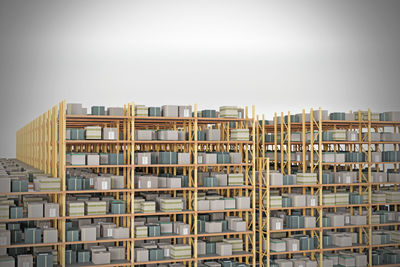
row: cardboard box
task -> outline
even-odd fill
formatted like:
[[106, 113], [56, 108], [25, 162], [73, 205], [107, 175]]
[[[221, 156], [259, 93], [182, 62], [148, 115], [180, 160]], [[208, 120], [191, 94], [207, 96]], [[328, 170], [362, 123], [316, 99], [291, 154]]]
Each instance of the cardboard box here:
[[232, 173], [228, 174], [228, 185], [231, 186], [240, 186], [244, 184], [244, 177], [243, 173]]
[[232, 245], [228, 243], [222, 242], [217, 242], [216, 245], [216, 254], [222, 256], [228, 256], [232, 255]]
[[271, 217], [270, 220], [270, 229], [273, 230], [281, 230], [283, 229], [284, 221], [282, 218], [275, 217]]
[[190, 157], [190, 153], [178, 153], [177, 156], [178, 156], [178, 160], [177, 163], [180, 164], [190, 164], [191, 162]]
[[147, 152], [137, 152], [139, 153], [135, 153], [135, 164], [140, 165], [148, 165], [152, 164], [151, 159], [151, 153]]
[[58, 241], [58, 230], [54, 228], [48, 228], [43, 230], [43, 243], [57, 243]]
[[0, 266], [5, 267], [15, 267], [15, 259], [11, 256], [1, 256], [0, 259]]
[[234, 231], [238, 232], [242, 232], [246, 231], [246, 222], [241, 220], [233, 220], [231, 223], [231, 230]]
[[157, 188], [159, 187], [158, 182], [159, 180], [157, 176], [139, 176], [137, 182], [138, 180], [138, 188], [140, 189], [147, 188], [145, 189]]
[[39, 228], [25, 228], [24, 231], [25, 244], [33, 244], [40, 243], [43, 241], [41, 240], [42, 230]]
[[9, 217], [10, 219], [14, 219], [23, 218], [23, 207], [12, 206], [11, 208], [10, 206], [9, 213]]
[[118, 138], [118, 129], [116, 128], [103, 128], [103, 139], [106, 140], [117, 140]]
[[85, 214], [84, 202], [78, 201], [74, 202], [67, 202], [67, 215], [70, 216], [84, 216]]
[[95, 166], [100, 165], [100, 156], [97, 154], [86, 154], [86, 164], [90, 166]]
[[113, 235], [112, 237], [116, 239], [120, 239], [129, 238], [130, 236], [130, 232], [129, 228], [123, 227], [115, 227], [117, 228], [113, 228]]
[[7, 246], [11, 244], [11, 234], [10, 230], [0, 230], [0, 246]]
[[91, 261], [90, 252], [91, 251], [85, 250], [83, 251], [78, 251], [77, 253], [78, 263], [89, 263]]
[[73, 153], [69, 154], [71, 155], [71, 165], [86, 165], [86, 157], [84, 153]]
[[111, 177], [105, 177], [99, 176], [101, 177], [96, 177], [94, 180], [94, 189], [97, 190], [110, 190], [111, 188]]
[[66, 231], [66, 241], [69, 242], [74, 242], [79, 241], [79, 233], [78, 229], [70, 229]]
[[44, 203], [44, 217], [49, 218], [54, 218], [59, 217], [59, 204], [55, 203]]
[[286, 242], [284, 240], [276, 239], [270, 239], [270, 251], [273, 252], [282, 252], [286, 251]]
[[243, 196], [241, 197], [235, 197], [236, 205], [236, 209], [250, 209], [250, 197], [247, 197]]
[[50, 252], [41, 252], [36, 255], [36, 266], [39, 267], [53, 267], [53, 254]]
[[142, 141], [150, 141], [154, 139], [155, 139], [155, 131], [153, 130], [135, 130], [135, 140]]
[[108, 107], [107, 110], [107, 115], [112, 116], [124, 116], [124, 109], [121, 107]]
[[210, 210], [210, 201], [208, 200], [203, 200], [199, 199], [198, 202], [197, 207], [199, 211]]
[[11, 192], [11, 178], [7, 178], [3, 177], [5, 178], [0, 178], [0, 193], [7, 193]]
[[220, 141], [221, 139], [221, 130], [219, 129], [206, 129], [205, 132], [205, 136], [207, 141]]
[[85, 127], [85, 138], [88, 140], [101, 140], [102, 134], [102, 128], [99, 126], [89, 126]]
[[218, 233], [222, 232], [222, 223], [220, 222], [205, 222], [205, 232], [208, 233]]
[[210, 202], [210, 210], [223, 210], [225, 209], [224, 204], [225, 204], [224, 200], [220, 199], [216, 200], [212, 200], [208, 201]]
[[192, 108], [189, 104], [189, 106], [178, 106], [178, 116], [181, 117], [192, 117]]
[[176, 245], [171, 245], [171, 251], [170, 249], [171, 258], [174, 259], [181, 259], [190, 258], [192, 257], [191, 252], [191, 246], [186, 244], [174, 244]]

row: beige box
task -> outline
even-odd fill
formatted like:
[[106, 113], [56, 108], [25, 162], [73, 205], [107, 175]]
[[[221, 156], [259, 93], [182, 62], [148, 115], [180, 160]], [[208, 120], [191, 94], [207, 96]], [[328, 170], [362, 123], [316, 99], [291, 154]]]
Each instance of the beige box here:
[[112, 176], [111, 177], [111, 188], [114, 189], [124, 189], [125, 187], [124, 180], [124, 176], [120, 175], [119, 176], [115, 175], [114, 175]]
[[246, 223], [245, 221], [235, 220], [233, 220], [231, 226], [232, 224], [232, 230], [238, 232], [242, 232], [246, 231]]
[[307, 228], [315, 228], [316, 226], [316, 218], [312, 216], [304, 216], [304, 227]]
[[224, 208], [224, 202], [225, 204], [224, 200], [220, 199], [216, 200], [211, 200], [209, 201], [210, 205], [210, 210], [224, 210], [225, 206]]
[[116, 260], [125, 260], [125, 248], [123, 247], [108, 247], [108, 251], [110, 252], [110, 257], [111, 261]]
[[283, 226], [284, 222], [282, 218], [275, 217], [271, 217], [270, 220], [271, 221], [270, 225], [270, 229], [273, 230], [282, 230], [283, 228]]
[[0, 230], [0, 246], [6, 246], [10, 245], [11, 239], [11, 237], [10, 230]]
[[205, 232], [208, 233], [221, 233], [222, 231], [222, 222], [205, 222]]
[[138, 262], [145, 262], [149, 261], [149, 253], [147, 249], [143, 248], [135, 248], [135, 261]]
[[17, 267], [33, 267], [33, 255], [29, 254], [25, 255], [18, 255], [17, 258]]
[[198, 202], [197, 206], [199, 211], [211, 210], [210, 209], [210, 200], [198, 200]]
[[206, 242], [205, 242], [201, 240], [197, 240], [197, 249], [198, 255], [205, 255], [206, 253]]
[[86, 164], [90, 166], [95, 166], [100, 165], [100, 158], [99, 154], [86, 154]]
[[111, 188], [111, 177], [96, 177], [94, 185], [94, 189], [97, 190], [110, 190]]
[[179, 153], [177, 154], [178, 156], [178, 164], [190, 164], [190, 153]]
[[250, 209], [250, 197], [246, 197], [242, 196], [243, 197], [235, 197], [235, 201], [236, 203], [235, 202], [236, 209]]
[[285, 241], [286, 245], [286, 250], [289, 251], [296, 251], [300, 250], [300, 241], [298, 239], [292, 238], [284, 238], [281, 240]]
[[116, 239], [118, 239], [129, 238], [130, 234], [129, 233], [129, 228], [123, 227], [117, 227], [115, 228], [114, 228], [112, 232], [113, 232], [113, 236], [112, 237]]

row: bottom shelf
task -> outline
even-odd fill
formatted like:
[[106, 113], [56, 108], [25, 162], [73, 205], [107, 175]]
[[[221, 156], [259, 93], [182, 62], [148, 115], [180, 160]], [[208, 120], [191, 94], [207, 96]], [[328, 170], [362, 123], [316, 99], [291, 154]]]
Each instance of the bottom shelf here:
[[114, 260], [113, 262], [112, 260], [110, 264], [95, 264], [91, 262], [89, 263], [80, 263], [72, 264], [68, 265], [68, 264], [65, 266], [72, 267], [83, 267], [100, 266], [105, 267], [122, 266], [131, 266], [132, 263], [130, 261], [126, 260]]

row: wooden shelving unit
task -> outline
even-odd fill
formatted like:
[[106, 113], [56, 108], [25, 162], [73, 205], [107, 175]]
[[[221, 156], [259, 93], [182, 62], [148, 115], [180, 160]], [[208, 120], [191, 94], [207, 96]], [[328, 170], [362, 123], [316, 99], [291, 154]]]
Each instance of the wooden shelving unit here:
[[[17, 159], [54, 177], [59, 177], [61, 181], [61, 192], [38, 192], [8, 193], [4, 195], [24, 195], [47, 194], [60, 205], [60, 217], [52, 220], [59, 233], [59, 242], [52, 244], [20, 244], [30, 247], [51, 245], [58, 250], [59, 266], [76, 266], [65, 264], [65, 251], [67, 246], [74, 244], [113, 242], [126, 248], [126, 261], [117, 261], [105, 266], [133, 266], [145, 264], [168, 263], [180, 262], [188, 266], [196, 266], [199, 260], [233, 259], [254, 266], [256, 262], [256, 219], [255, 215], [256, 199], [255, 163], [256, 159], [255, 147], [255, 110], [253, 105], [251, 118], [247, 106], [244, 118], [197, 118], [197, 105], [194, 105], [194, 117], [143, 117], [135, 116], [135, 106], [133, 102], [124, 106], [124, 116], [66, 115], [66, 101], [62, 102], [17, 132]], [[130, 239], [102, 239], [94, 241], [83, 241], [67, 242], [65, 232], [67, 220], [85, 218], [104, 218], [109, 217], [118, 225], [130, 228]], [[66, 209], [67, 196], [81, 194], [111, 195], [116, 199], [125, 200], [126, 213], [88, 216], [67, 216]], [[162, 261], [146, 262], [136, 262], [134, 257], [135, 253], [135, 241], [166, 239], [172, 238], [174, 244], [179, 239], [192, 246], [192, 259], [166, 259]], [[109, 190], [84, 190], [68, 191], [66, 187], [66, 173], [68, 169], [91, 169], [97, 173], [108, 173], [125, 176], [125, 188]], [[177, 220], [177, 216], [183, 215], [183, 221], [191, 225], [190, 235], [181, 236], [177, 235], [136, 238], [134, 234], [135, 217], [166, 215], [173, 221]], [[178, 212], [139, 213], [134, 211], [135, 195], [147, 192], [167, 193], [175, 197], [180, 193], [187, 199], [188, 209]], [[197, 215], [218, 212], [242, 217], [246, 222], [247, 230], [243, 232], [197, 233]], [[224, 196], [250, 196], [252, 208], [214, 211], [199, 211], [197, 207], [198, 193], [213, 190]], [[244, 242], [244, 251], [230, 256], [206, 255], [197, 255], [197, 240], [212, 236], [240, 237]], [[189, 186], [180, 188], [135, 189], [135, 173], [139, 171], [146, 173], [158, 174], [162, 171], [176, 176], [178, 170], [189, 176]], [[176, 164], [138, 165], [134, 164], [135, 153], [142, 151], [158, 151], [160, 150], [191, 153], [191, 164]], [[66, 152], [123, 153], [124, 163], [119, 165], [99, 165], [87, 166], [66, 165]], [[66, 140], [66, 128], [83, 128], [87, 126], [118, 127], [118, 132], [122, 132], [123, 140]], [[245, 184], [241, 186], [202, 187], [198, 185], [198, 172], [206, 170], [245, 173]], [[188, 141], [145, 141], [135, 140], [134, 132], [139, 129], [180, 129], [188, 133]], [[199, 164], [197, 160], [198, 152], [209, 152], [232, 151], [241, 152], [243, 156], [242, 164]], [[221, 129], [222, 141], [197, 141], [197, 132], [211, 127]], [[234, 128], [250, 128], [251, 141], [237, 141], [229, 140], [229, 131]], [[14, 221], [44, 220], [47, 218], [23, 218]], [[93, 266], [91, 263], [84, 266]]]
[[[258, 121], [257, 130], [257, 169], [260, 173], [258, 189], [259, 194], [258, 205], [259, 216], [257, 229], [260, 241], [258, 247], [258, 260], [261, 266], [270, 266], [271, 256], [278, 255], [309, 254], [312, 259], [319, 257], [320, 263], [325, 251], [340, 251], [347, 250], [368, 253], [369, 266], [372, 266], [372, 252], [374, 248], [385, 247], [400, 247], [399, 243], [372, 245], [372, 233], [374, 229], [386, 226], [393, 226], [395, 230], [399, 230], [399, 223], [371, 224], [372, 210], [378, 210], [386, 206], [397, 212], [400, 203], [372, 203], [372, 190], [393, 184], [395, 190], [399, 190], [398, 183], [389, 182], [383, 183], [373, 183], [371, 177], [372, 167], [376, 167], [376, 171], [385, 171], [387, 165], [392, 165], [397, 171], [400, 162], [373, 162], [371, 156], [372, 151], [385, 151], [385, 145], [392, 145], [395, 152], [399, 150], [399, 142], [393, 141], [371, 141], [371, 132], [383, 132], [386, 127], [392, 127], [393, 133], [398, 133], [400, 128], [400, 122], [371, 121], [371, 111], [368, 111], [368, 120], [361, 120], [361, 111], [358, 111], [360, 121], [322, 120], [322, 110], [319, 108], [317, 118], [313, 118], [314, 112], [311, 108], [309, 121], [307, 123], [304, 109], [300, 122], [291, 122], [291, 115], [289, 111], [286, 115], [281, 112], [280, 121], [275, 112], [273, 124], [266, 124], [264, 117]], [[333, 172], [340, 170], [358, 171], [358, 183], [344, 184], [322, 184], [322, 179], [318, 179], [318, 183], [310, 185], [270, 185], [269, 176], [270, 169], [286, 174], [291, 174], [293, 169], [303, 173], [316, 173], [322, 178], [323, 171], [329, 169]], [[292, 232], [306, 233], [319, 239], [319, 248], [308, 251], [284, 252], [270, 252], [270, 234], [284, 232], [290, 236]], [[311, 210], [311, 216], [317, 215], [317, 228], [270, 230], [270, 211], [285, 210], [290, 215], [292, 210], [301, 210], [304, 215], [306, 210]], [[302, 188], [304, 195], [308, 189], [308, 193], [319, 197], [320, 206], [275, 208], [270, 208], [270, 189], [278, 190], [282, 193], [290, 193], [292, 188]], [[351, 214], [357, 209], [360, 213], [364, 208], [368, 213], [368, 220], [366, 225], [346, 225], [342, 227], [323, 227], [322, 222], [323, 215], [327, 210], [335, 212], [338, 208], [349, 207]], [[338, 188], [345, 188], [350, 192], [357, 188], [361, 192], [368, 192], [368, 203], [350, 205], [322, 205], [323, 189], [332, 188], [335, 193]], [[368, 237], [367, 243], [358, 246], [346, 247], [332, 247], [324, 248], [322, 243], [324, 230], [338, 231], [344, 229], [352, 231], [358, 228], [360, 244], [362, 240], [362, 234], [366, 233]], [[366, 162], [322, 162], [322, 153], [326, 151], [334, 152], [343, 151], [355, 151], [366, 154]], [[357, 130], [359, 135], [357, 141], [323, 141], [322, 132], [333, 129]], [[301, 132], [301, 141], [291, 141], [292, 132]], [[291, 156], [293, 151], [300, 152], [302, 156], [300, 161], [294, 161]], [[274, 140], [267, 142], [265, 138], [266, 134], [274, 134]], [[310, 140], [306, 140], [306, 133], [315, 131], [315, 134], [310, 134]], [[275, 156], [269, 159], [266, 155], [267, 151]], [[265, 242], [266, 249], [263, 249], [262, 242]], [[310, 158], [306, 160], [306, 151]], [[367, 175], [362, 172], [363, 167]], [[260, 174], [265, 171], [265, 175]]]

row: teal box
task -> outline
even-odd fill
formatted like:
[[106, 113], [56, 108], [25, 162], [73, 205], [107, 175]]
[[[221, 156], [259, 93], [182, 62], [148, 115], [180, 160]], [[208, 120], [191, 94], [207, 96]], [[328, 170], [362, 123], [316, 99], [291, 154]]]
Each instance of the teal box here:
[[20, 230], [21, 228], [21, 227], [20, 223], [8, 223], [7, 225], [7, 229], [10, 230]]
[[327, 173], [323, 173], [322, 176], [322, 183], [325, 184], [332, 184], [333, 182], [333, 178], [331, 173], [329, 172]]
[[384, 262], [386, 264], [399, 264], [400, 262], [400, 256], [399, 254], [388, 252], [390, 253], [387, 253], [383, 254]]
[[12, 185], [12, 192], [28, 192], [28, 180], [22, 179], [20, 180], [13, 180], [11, 181]]
[[198, 131], [198, 141], [205, 141], [206, 137], [205, 131]]
[[206, 254], [216, 254], [216, 243], [214, 242], [207, 242], [206, 245]]
[[383, 265], [384, 263], [384, 258], [382, 254], [374, 253], [372, 253], [372, 265]]
[[10, 219], [16, 219], [23, 218], [23, 207], [12, 206], [11, 208], [10, 206]]
[[282, 207], [290, 207], [292, 206], [291, 199], [287, 197], [282, 197]]
[[152, 248], [150, 249], [149, 250], [149, 260], [151, 261], [155, 261], [164, 260], [164, 256], [163, 249], [159, 248]]
[[197, 226], [198, 230], [198, 233], [204, 233], [205, 231], [205, 221], [201, 220], [198, 220]]
[[298, 238], [300, 242], [300, 250], [310, 250], [314, 249], [314, 242], [315, 242], [313, 238], [303, 236]]
[[53, 254], [50, 252], [47, 252], [43, 253], [38, 253], [36, 256], [36, 266], [39, 267], [53, 267]]
[[217, 185], [217, 178], [215, 177], [204, 177], [203, 180], [203, 185], [206, 187], [216, 187]]
[[159, 164], [177, 164], [177, 152], [159, 152], [159, 156], [158, 161]]
[[222, 260], [219, 262], [221, 265], [221, 267], [233, 267], [235, 266], [233, 261], [229, 260]]
[[77, 252], [72, 250], [65, 250], [65, 263], [68, 264], [72, 264], [76, 263], [77, 257]]
[[125, 202], [121, 200], [113, 200], [110, 202], [111, 208], [111, 213], [114, 214], [124, 214], [125, 212]]
[[27, 250], [27, 249], [22, 247], [19, 247], [15, 248], [9, 248], [7, 249], [9, 257], [10, 256], [11, 256], [15, 257], [19, 255], [26, 254]]
[[389, 121], [389, 114], [385, 112], [383, 113], [378, 114], [380, 115], [380, 121]]
[[85, 250], [81, 251], [78, 251], [77, 254], [78, 263], [89, 263], [91, 261], [90, 252], [91, 251]]
[[11, 240], [11, 244], [17, 244], [22, 243], [22, 230], [11, 230], [10, 232]]
[[112, 153], [108, 154], [108, 164], [111, 165], [120, 165], [124, 164], [123, 155], [122, 153]]
[[215, 118], [217, 117], [216, 113], [217, 114], [216, 110], [202, 110], [201, 113], [201, 117], [211, 118]]
[[71, 140], [84, 140], [85, 138], [85, 133], [84, 129], [72, 128], [70, 130], [70, 134]]
[[82, 190], [88, 190], [92, 189], [90, 187], [90, 179], [87, 178], [83, 178], [82, 181]]
[[83, 180], [82, 178], [74, 177], [72, 178], [67, 179], [67, 190], [71, 191], [82, 190]]
[[328, 235], [324, 235], [323, 238], [323, 247], [331, 246], [332, 244], [332, 236]]
[[[294, 123], [299, 122], [299, 117], [296, 117], [296, 115], [290, 115], [290, 119], [291, 123]], [[284, 118], [284, 122], [287, 123], [288, 123], [288, 115], [285, 115]]]
[[210, 221], [210, 215], [208, 214], [199, 214], [198, 217], [198, 219], [204, 221], [208, 221], [206, 222]]
[[159, 107], [149, 107], [148, 110], [148, 115], [151, 117], [161, 117], [161, 108]]
[[72, 222], [65, 222], [66, 231], [67, 230], [69, 230], [73, 228], [73, 226]]
[[105, 107], [103, 106], [92, 106], [91, 109], [91, 115], [105, 115]]
[[25, 244], [33, 244], [40, 243], [43, 241], [41, 240], [42, 230], [39, 228], [25, 228], [24, 235], [25, 240]]
[[83, 244], [70, 244], [72, 245], [67, 245], [66, 248], [67, 249], [75, 251], [79, 251], [84, 249]]
[[274, 134], [266, 134], [265, 137], [265, 142], [274, 142]]
[[345, 120], [345, 113], [343, 112], [334, 112], [329, 114], [330, 120]]
[[148, 225], [148, 235], [149, 237], [153, 237], [160, 236], [161, 234], [161, 229], [160, 225]]
[[322, 140], [325, 141], [332, 141], [333, 139], [333, 133], [331, 132], [322, 132]]
[[188, 187], [189, 185], [189, 180], [187, 175], [178, 175], [175, 177], [181, 178], [181, 187]]
[[323, 217], [322, 220], [322, 226], [325, 227], [331, 227], [331, 219], [328, 217]]
[[300, 228], [304, 228], [304, 218], [303, 216], [299, 216], [294, 215], [290, 216], [287, 216], [288, 221], [288, 228], [295, 229]]
[[286, 185], [293, 185], [294, 183], [294, 175], [284, 175], [283, 178], [283, 184]]
[[67, 230], [66, 235], [66, 241], [69, 242], [79, 241], [79, 230], [77, 229], [69, 229], [71, 230]]
[[228, 152], [217, 152], [217, 164], [226, 164], [231, 163], [230, 158], [230, 156]]

